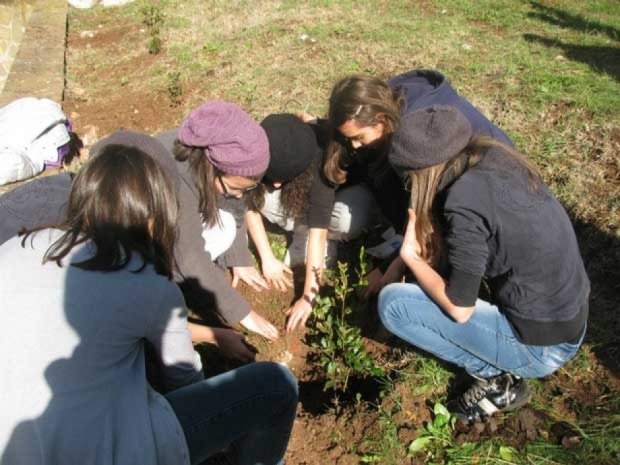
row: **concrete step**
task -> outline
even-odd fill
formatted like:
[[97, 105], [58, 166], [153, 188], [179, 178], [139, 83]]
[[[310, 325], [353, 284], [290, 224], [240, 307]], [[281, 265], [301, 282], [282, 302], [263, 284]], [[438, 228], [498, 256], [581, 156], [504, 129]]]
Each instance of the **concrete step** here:
[[59, 103], [62, 103], [65, 80], [65, 57], [68, 4], [66, 0], [36, 0], [29, 2], [13, 1], [14, 8], [21, 8], [21, 3], [32, 3], [32, 10], [26, 28], [0, 97], [0, 107], [15, 99], [28, 96], [40, 98], [48, 98]]

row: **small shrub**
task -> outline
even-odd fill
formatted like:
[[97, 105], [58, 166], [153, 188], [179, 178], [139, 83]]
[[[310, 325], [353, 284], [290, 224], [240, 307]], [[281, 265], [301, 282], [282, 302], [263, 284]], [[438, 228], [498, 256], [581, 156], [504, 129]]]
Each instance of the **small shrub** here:
[[177, 71], [168, 73], [168, 84], [167, 89], [171, 104], [174, 106], [179, 106], [181, 103], [181, 97], [183, 93], [183, 90], [181, 82], [181, 73]]
[[164, 21], [163, 4], [158, 0], [157, 2], [145, 2], [140, 9], [143, 18], [143, 22], [147, 27], [150, 34], [150, 38], [148, 44], [148, 49], [150, 54], [158, 54], [161, 50], [162, 45], [161, 34], [161, 29]]
[[331, 291], [329, 295], [317, 296], [309, 327], [311, 338], [310, 345], [318, 355], [319, 365], [324, 369], [327, 380], [323, 388], [342, 392], [346, 391], [350, 377], [354, 375], [382, 377], [384, 372], [374, 361], [364, 348], [360, 326], [355, 324], [360, 320], [359, 311], [361, 307], [361, 295], [368, 283], [363, 278], [366, 274], [366, 263], [364, 259], [364, 248], [360, 253], [360, 268], [357, 273], [357, 283], [350, 284], [348, 264], [339, 262], [337, 268], [334, 272], [326, 271], [326, 280], [330, 281]]

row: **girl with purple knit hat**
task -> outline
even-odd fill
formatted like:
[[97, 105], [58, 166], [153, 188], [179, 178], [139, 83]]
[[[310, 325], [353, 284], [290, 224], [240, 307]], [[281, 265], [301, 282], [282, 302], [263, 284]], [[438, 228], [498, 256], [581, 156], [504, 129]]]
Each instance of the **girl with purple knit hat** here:
[[[253, 258], [248, 248], [245, 218], [249, 195], [258, 185], [269, 164], [269, 145], [264, 130], [248, 114], [235, 104], [215, 100], [210, 101], [191, 111], [177, 130], [168, 131], [157, 137], [174, 153], [181, 179], [180, 190], [181, 215], [179, 227], [180, 231], [176, 257], [182, 277], [179, 281], [189, 307], [200, 314], [215, 310], [229, 323], [240, 323], [246, 328], [271, 340], [278, 339], [278, 331], [273, 325], [256, 313], [234, 288], [241, 279], [256, 290], [270, 287], [253, 265]], [[233, 269], [232, 287], [223, 271], [226, 267]]]

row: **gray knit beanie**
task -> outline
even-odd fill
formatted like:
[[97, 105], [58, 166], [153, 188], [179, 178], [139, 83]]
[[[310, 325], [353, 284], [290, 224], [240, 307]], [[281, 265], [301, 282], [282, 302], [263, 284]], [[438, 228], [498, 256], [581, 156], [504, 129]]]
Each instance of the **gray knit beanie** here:
[[473, 134], [471, 125], [465, 116], [455, 107], [442, 105], [436, 105], [406, 114], [401, 117], [399, 126], [393, 136], [388, 156], [390, 164], [398, 171], [404, 171], [421, 169], [436, 165], [446, 161], [459, 154], [468, 144]]
[[248, 114], [237, 105], [218, 100], [212, 100], [191, 111], [178, 129], [178, 140], [186, 146], [203, 148], [206, 158], [217, 168], [224, 173], [232, 175], [247, 176], [253, 176], [262, 175], [268, 167], [269, 161], [269, 146], [266, 134], [259, 124], [254, 121]]

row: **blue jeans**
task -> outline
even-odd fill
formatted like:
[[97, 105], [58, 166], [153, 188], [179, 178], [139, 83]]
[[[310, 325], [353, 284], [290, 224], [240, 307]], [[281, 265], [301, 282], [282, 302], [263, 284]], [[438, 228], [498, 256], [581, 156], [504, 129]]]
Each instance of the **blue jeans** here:
[[230, 445], [234, 447], [239, 459], [239, 463], [245, 465], [274, 465], [282, 463], [295, 417], [298, 398], [298, 389], [296, 380], [287, 368], [271, 362], [259, 362], [248, 365], [179, 389], [166, 395], [184, 431], [192, 464], [202, 463], [205, 459]]
[[441, 359], [463, 367], [470, 375], [480, 378], [489, 378], [505, 372], [525, 378], [543, 377], [555, 371], [573, 357], [582, 342], [575, 344], [564, 343], [551, 346], [538, 346], [522, 344], [515, 336], [505, 316], [493, 305], [481, 300], [477, 301], [471, 318], [465, 323], [457, 323], [445, 314], [425, 293], [417, 284], [398, 283], [386, 286], [379, 295], [378, 309], [381, 320], [386, 328], [393, 334]]

